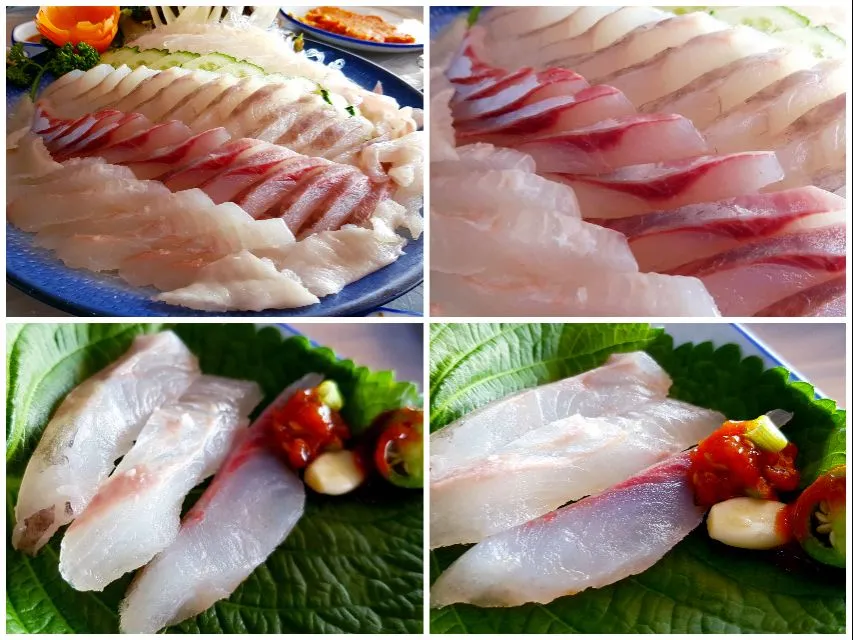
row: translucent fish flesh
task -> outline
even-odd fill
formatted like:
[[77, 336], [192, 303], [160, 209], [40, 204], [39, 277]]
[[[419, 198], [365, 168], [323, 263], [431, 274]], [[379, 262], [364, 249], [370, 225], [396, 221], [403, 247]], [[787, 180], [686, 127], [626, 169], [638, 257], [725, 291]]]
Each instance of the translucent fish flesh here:
[[559, 60], [589, 54], [605, 48], [640, 26], [655, 24], [671, 14], [652, 7], [629, 6], [620, 8], [604, 16], [588, 29], [579, 35], [552, 43], [540, 48], [531, 50], [526, 58], [536, 64], [546, 64], [552, 60]]
[[798, 292], [837, 278], [846, 271], [846, 224], [836, 224], [756, 241], [712, 256], [696, 260], [672, 270], [672, 273], [700, 278], [714, 297], [722, 314], [734, 316], [750, 316]]
[[689, 455], [683, 452], [644, 471], [596, 496], [584, 499], [486, 539], [467, 551], [436, 580], [431, 591], [431, 607], [442, 607], [455, 603], [469, 603], [483, 607], [504, 607], [521, 605], [528, 602], [547, 603], [561, 596], [575, 594], [589, 588], [599, 588], [648, 569], [702, 522], [704, 508], [694, 505], [693, 492], [688, 479]]
[[[692, 445], [718, 428], [724, 419], [723, 415], [664, 397], [669, 386], [666, 374], [645, 354], [614, 355], [606, 365], [591, 372], [492, 403], [447, 427], [450, 433], [437, 432], [431, 437], [431, 547], [475, 542], [544, 514], [563, 504], [596, 493], [665, 458]], [[455, 452], [475, 440], [472, 451]], [[478, 432], [486, 442], [475, 441]]]
[[158, 407], [176, 400], [199, 375], [197, 360], [173, 332], [137, 337], [130, 348], [121, 358], [74, 389], [62, 402], [45, 429], [40, 441], [26, 468], [15, 508], [15, 525], [11, 541], [15, 548], [32, 554], [42, 547], [58, 529], [83, 513], [103, 482], [114, 469], [115, 461], [127, 452], [151, 415]]
[[739, 106], [726, 112], [703, 129], [709, 146], [719, 153], [772, 148], [767, 144], [798, 118], [811, 109], [845, 92], [849, 83], [843, 59], [824, 60], [812, 68], [796, 72], [766, 87]]
[[[777, 184], [773, 188], [784, 188], [815, 184], [833, 192], [846, 184], [845, 168], [846, 164], [846, 92], [810, 110], [795, 121], [768, 144], [776, 150], [777, 156], [785, 172], [785, 177], [782, 182]], [[832, 180], [837, 175], [840, 179]]]
[[689, 205], [679, 209], [649, 213], [636, 216], [596, 221], [625, 234], [642, 271], [663, 273], [689, 262], [729, 250], [761, 238], [799, 232], [808, 229], [844, 222], [846, 202], [843, 198], [815, 187], [804, 187], [775, 193], [741, 196], [723, 201]]
[[183, 519], [179, 533], [174, 542], [157, 556], [137, 575], [120, 607], [120, 627], [124, 633], [152, 633], [200, 613], [218, 601], [228, 597], [286, 538], [303, 513], [305, 494], [303, 482], [266, 446], [264, 430], [253, 426], [248, 430], [218, 471], [212, 483]]
[[639, 106], [660, 98], [684, 86], [701, 75], [738, 59], [774, 48], [775, 41], [762, 33], [748, 27], [736, 27], [700, 35], [679, 46], [664, 50], [652, 58], [601, 78], [599, 82], [619, 88], [632, 103]]
[[126, 573], [142, 566], [173, 542], [178, 535], [182, 503], [191, 489], [205, 478], [215, 473], [227, 455], [240, 430], [248, 426], [248, 416], [263, 396], [257, 383], [202, 375], [176, 401], [163, 405], [153, 413], [111, 476], [102, 485], [84, 512], [69, 527], [62, 540], [59, 568], [62, 577], [78, 591], [100, 590]]
[[571, 68], [592, 82], [598, 82], [603, 78], [620, 70], [646, 61], [668, 49], [678, 47], [701, 35], [729, 29], [728, 24], [700, 11], [673, 17], [652, 24], [639, 27], [607, 47], [588, 54], [561, 59], [554, 59], [547, 61], [548, 65], [561, 64]]
[[779, 48], [739, 59], [702, 75], [683, 87], [654, 101], [641, 105], [640, 111], [646, 113], [676, 113], [691, 119], [696, 127], [703, 128], [723, 114], [736, 107], [764, 88], [798, 71], [810, 68], [816, 61], [804, 48]]
[[606, 119], [587, 127], [569, 130], [520, 142], [515, 148], [532, 156], [539, 172], [590, 174], [606, 173], [628, 165], [679, 160], [707, 153], [707, 146], [702, 136], [689, 120], [676, 114], [653, 114], [649, 115], [634, 115], [621, 118]]
[[846, 273], [837, 277], [805, 289], [801, 290], [758, 311], [753, 315], [764, 317], [844, 317], [846, 313]]
[[597, 218], [618, 218], [656, 210], [675, 208], [689, 204], [708, 202], [752, 193], [782, 179], [783, 171], [773, 152], [744, 153], [716, 156], [711, 155], [661, 163], [626, 166], [607, 174], [592, 176], [565, 174], [549, 174], [552, 178], [566, 182], [575, 192], [584, 216]]

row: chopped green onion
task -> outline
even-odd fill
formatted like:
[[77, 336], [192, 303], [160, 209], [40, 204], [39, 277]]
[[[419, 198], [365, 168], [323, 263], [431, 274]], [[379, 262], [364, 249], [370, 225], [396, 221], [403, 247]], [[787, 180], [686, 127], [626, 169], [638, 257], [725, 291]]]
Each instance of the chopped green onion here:
[[467, 22], [469, 27], [474, 25], [477, 21], [480, 14], [482, 10], [482, 6], [477, 6], [472, 8], [469, 12]]
[[332, 380], [326, 380], [317, 387], [317, 392], [320, 399], [323, 403], [333, 410], [340, 411], [344, 404], [344, 400], [336, 383]]
[[744, 435], [760, 448], [766, 451], [777, 453], [783, 450], [788, 444], [788, 440], [770, 417], [763, 415], [754, 420], [748, 422], [748, 426]]

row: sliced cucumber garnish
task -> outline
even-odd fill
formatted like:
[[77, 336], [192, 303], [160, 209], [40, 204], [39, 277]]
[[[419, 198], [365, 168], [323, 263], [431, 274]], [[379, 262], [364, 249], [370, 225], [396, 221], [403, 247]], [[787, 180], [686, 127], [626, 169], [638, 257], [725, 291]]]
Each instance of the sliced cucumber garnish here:
[[709, 12], [713, 17], [733, 25], [743, 25], [752, 27], [767, 33], [773, 33], [807, 27], [811, 23], [805, 16], [787, 7], [774, 7], [736, 7], [712, 8]]
[[789, 43], [802, 46], [811, 51], [817, 58], [840, 58], [846, 55], [846, 41], [824, 26], [818, 27], [809, 27], [776, 33], [773, 36]]

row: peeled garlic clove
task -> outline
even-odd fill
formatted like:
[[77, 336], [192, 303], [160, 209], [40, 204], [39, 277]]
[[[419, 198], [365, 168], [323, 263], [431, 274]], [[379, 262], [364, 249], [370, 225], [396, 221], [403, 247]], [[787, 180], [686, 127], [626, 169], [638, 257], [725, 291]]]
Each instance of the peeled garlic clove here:
[[316, 492], [329, 495], [341, 495], [356, 489], [365, 479], [365, 472], [356, 454], [348, 449], [338, 451], [327, 451], [319, 456], [307, 466], [304, 477], [305, 483]]
[[707, 520], [707, 526], [710, 537], [730, 546], [747, 549], [762, 550], [774, 548], [786, 543], [789, 539], [784, 526], [779, 526], [780, 515], [785, 508], [784, 503], [745, 497], [731, 499], [714, 505], [710, 510]]

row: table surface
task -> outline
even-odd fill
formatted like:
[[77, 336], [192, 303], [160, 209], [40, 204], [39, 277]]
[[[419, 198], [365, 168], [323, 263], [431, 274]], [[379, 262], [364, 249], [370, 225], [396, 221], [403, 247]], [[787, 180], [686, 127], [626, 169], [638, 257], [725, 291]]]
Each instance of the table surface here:
[[[371, 54], [359, 51], [353, 53], [365, 58], [391, 72], [419, 90], [423, 91], [423, 56], [419, 53]], [[70, 317], [70, 314], [60, 311], [35, 299], [7, 283], [6, 292], [6, 317]], [[424, 300], [424, 285], [420, 285], [413, 290], [380, 308], [371, 314], [375, 316], [423, 316]], [[18, 24], [33, 19], [38, 7], [8, 7], [6, 10], [7, 46], [11, 45], [11, 32]]]

